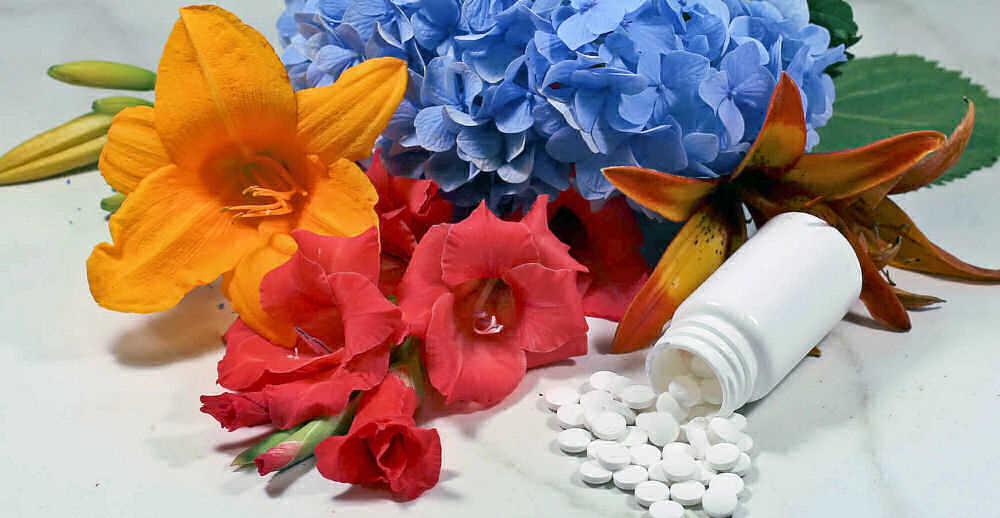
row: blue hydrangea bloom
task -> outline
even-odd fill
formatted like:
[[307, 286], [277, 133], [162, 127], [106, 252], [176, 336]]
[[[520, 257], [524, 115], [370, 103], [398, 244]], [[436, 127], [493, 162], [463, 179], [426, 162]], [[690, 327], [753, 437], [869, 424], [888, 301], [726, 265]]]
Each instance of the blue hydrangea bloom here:
[[391, 174], [433, 179], [458, 206], [471, 207], [484, 200], [499, 214], [531, 203], [535, 196], [575, 188], [587, 199], [601, 201], [616, 192], [600, 171], [611, 165], [636, 165], [702, 179], [730, 174], [759, 134], [770, 96], [781, 73], [789, 73], [802, 92], [810, 148], [818, 142], [816, 130], [831, 118], [835, 87], [825, 69], [845, 58], [843, 46], [831, 47], [827, 29], [809, 23], [807, 0], [288, 0], [277, 25], [285, 49], [282, 58], [296, 89], [329, 85], [346, 69], [365, 60], [391, 55], [408, 61], [412, 81], [405, 98], [377, 144]]

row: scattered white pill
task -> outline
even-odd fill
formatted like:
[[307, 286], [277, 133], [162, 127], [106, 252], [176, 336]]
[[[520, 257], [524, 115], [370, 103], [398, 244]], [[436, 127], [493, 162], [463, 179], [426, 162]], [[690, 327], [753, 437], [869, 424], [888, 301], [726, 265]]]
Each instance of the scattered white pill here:
[[588, 411], [603, 411], [607, 402], [613, 400], [612, 394], [608, 392], [600, 390], [593, 390], [583, 394], [579, 399], [579, 403]]
[[668, 391], [675, 399], [679, 403], [683, 406], [689, 408], [698, 404], [701, 400], [700, 387], [698, 382], [693, 378], [689, 376], [679, 376], [670, 381], [668, 385]]
[[613, 441], [602, 440], [598, 439], [593, 441], [588, 445], [587, 450], [588, 457], [592, 459], [597, 459], [597, 450], [603, 446], [619, 444], [617, 442]]
[[619, 376], [618, 374], [610, 371], [598, 371], [591, 375], [588, 381], [590, 387], [595, 390], [605, 391], [609, 392], [613, 383]]
[[688, 415], [688, 410], [677, 402], [669, 392], [662, 392], [657, 398], [655, 406], [656, 410], [662, 412], [667, 412], [673, 415], [678, 422], [684, 421]]
[[552, 388], [545, 392], [544, 397], [546, 403], [551, 410], [557, 410], [560, 406], [576, 403], [579, 401], [580, 395], [575, 389], [563, 386], [558, 386]]
[[672, 453], [663, 458], [661, 465], [662, 470], [668, 479], [673, 482], [680, 482], [693, 479], [700, 475], [700, 469], [695, 459], [688, 455], [681, 453]]
[[722, 388], [716, 377], [712, 377], [701, 380], [700, 387], [702, 398], [705, 402], [714, 405], [719, 405], [722, 401]]
[[705, 492], [705, 486], [698, 481], [691, 480], [676, 483], [670, 486], [670, 496], [672, 500], [684, 506], [693, 506], [700, 503]]
[[749, 435], [743, 434], [736, 443], [742, 452], [747, 453], [753, 450], [754, 445], [754, 441]]
[[669, 499], [669, 487], [660, 481], [648, 480], [637, 485], [634, 490], [635, 497], [638, 504], [644, 507], [649, 507], [656, 502], [665, 501]]
[[652, 465], [648, 470], [648, 476], [650, 480], [654, 480], [666, 483], [670, 481], [663, 470], [662, 461]]
[[694, 458], [694, 450], [691, 445], [683, 442], [672, 442], [662, 446], [662, 456], [666, 456], [670, 454], [684, 454]]
[[591, 433], [581, 428], [570, 428], [559, 433], [557, 437], [557, 442], [561, 450], [567, 453], [578, 453], [586, 451], [588, 446], [593, 439]]
[[605, 410], [614, 412], [619, 414], [626, 419], [626, 424], [631, 425], [635, 425], [636, 414], [632, 408], [621, 402], [616, 400], [612, 400], [605, 403]]
[[671, 413], [663, 412], [650, 412], [647, 418], [643, 419], [641, 423], [638, 419], [636, 425], [647, 432], [650, 442], [661, 447], [677, 440], [680, 430], [678, 423]]
[[621, 397], [622, 392], [628, 387], [634, 383], [627, 377], [623, 376], [618, 376], [613, 382], [610, 390], [612, 394], [616, 396]]
[[606, 469], [596, 461], [590, 460], [580, 464], [579, 472], [582, 480], [588, 484], [595, 485], [605, 484], [612, 479], [612, 472]]
[[716, 443], [724, 442], [732, 444], [736, 444], [745, 434], [736, 429], [732, 422], [725, 418], [715, 417], [710, 420], [708, 427], [708, 435], [711, 442]]
[[584, 410], [582, 406], [576, 403], [560, 406], [557, 411], [557, 420], [562, 428], [578, 428], [584, 426]]
[[691, 355], [689, 367], [692, 373], [701, 378], [707, 378], [716, 377], [714, 372], [707, 362], [697, 355]]
[[723, 473], [713, 476], [708, 485], [709, 489], [716, 490], [720, 490], [730, 492], [738, 496], [745, 489], [745, 483], [739, 475], [732, 473]]
[[735, 474], [740, 476], [744, 476], [749, 472], [752, 467], [752, 462], [748, 454], [744, 452], [745, 453], [741, 453], [737, 462], [734, 467], [729, 470], [731, 472]]
[[618, 442], [628, 447], [645, 444], [648, 444], [648, 434], [643, 430], [635, 426], [628, 426], [624, 437], [618, 440]]
[[644, 385], [631, 385], [622, 390], [621, 397], [622, 401], [632, 409], [641, 410], [653, 406], [657, 398], [656, 394], [651, 387]]
[[716, 476], [718, 472], [714, 469], [711, 466], [706, 460], [701, 460], [697, 462], [699, 466], [699, 473], [696, 478], [701, 482], [706, 485]]
[[649, 514], [651, 518], [684, 518], [685, 514], [685, 510], [682, 505], [674, 501], [662, 501], [658, 502], [654, 502], [649, 508]]
[[640, 466], [631, 465], [614, 472], [613, 477], [613, 481], [616, 487], [623, 490], [628, 491], [634, 490], [637, 485], [648, 480], [648, 474], [646, 469]]
[[631, 456], [628, 448], [619, 444], [604, 446], [597, 450], [597, 459], [604, 468], [613, 471], [618, 471], [628, 466], [631, 460]]
[[641, 444], [630, 447], [631, 463], [649, 469], [652, 465], [657, 464], [661, 461], [661, 454], [660, 449], [649, 444]]
[[734, 413], [728, 418], [733, 425], [737, 430], [742, 432], [746, 429], [747, 425], [747, 420], [745, 416], [738, 413]]
[[607, 440], [617, 440], [625, 434], [627, 426], [625, 418], [617, 413], [609, 411], [604, 411], [597, 415], [591, 422], [591, 430], [597, 438]]
[[689, 426], [685, 429], [686, 433], [686, 438], [694, 451], [694, 457], [698, 459], [703, 459], [707, 450], [711, 445], [708, 438], [707, 433], [704, 429], [697, 426]]
[[735, 466], [741, 453], [740, 449], [735, 445], [728, 443], [720, 443], [712, 446], [706, 451], [706, 460], [711, 468], [717, 471], [727, 471]]
[[728, 518], [734, 513], [739, 505], [737, 495], [728, 491], [717, 489], [710, 489], [704, 492], [701, 502], [703, 510], [711, 518]]

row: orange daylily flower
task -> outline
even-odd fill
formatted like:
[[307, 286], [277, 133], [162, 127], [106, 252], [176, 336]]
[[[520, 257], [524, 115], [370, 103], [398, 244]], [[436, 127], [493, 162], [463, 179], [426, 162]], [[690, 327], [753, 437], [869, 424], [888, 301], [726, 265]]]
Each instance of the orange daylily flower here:
[[87, 263], [91, 293], [98, 304], [114, 310], [145, 313], [165, 310], [177, 304], [188, 291], [226, 274], [223, 288], [244, 320], [271, 340], [288, 345], [295, 343], [293, 330], [276, 325], [260, 308], [259, 279], [296, 251], [289, 232], [297, 228], [328, 236], [355, 236], [377, 224], [375, 188], [354, 162], [370, 155], [374, 142], [405, 94], [408, 78], [406, 62], [392, 58], [373, 59], [347, 71], [334, 85], [294, 93], [280, 60], [262, 35], [229, 12], [214, 6], [183, 7], [165, 46], [159, 67], [155, 107], [131, 107], [115, 117], [98, 167], [110, 185], [129, 196], [109, 222], [112, 242], [97, 245]]
[[805, 154], [806, 126], [799, 90], [787, 74], [783, 74], [770, 102], [764, 126], [743, 162], [730, 177], [710, 180], [693, 179], [635, 167], [611, 167], [603, 173], [619, 190], [648, 208], [673, 221], [687, 221], [629, 307], [616, 332], [613, 352], [627, 352], [647, 346], [656, 339], [676, 308], [746, 240], [747, 232], [743, 209], [745, 205], [758, 226], [781, 212], [802, 211], [814, 214], [839, 229], [855, 249], [863, 272], [862, 300], [874, 319], [893, 330], [909, 330], [910, 322], [906, 310], [943, 301], [934, 297], [910, 293], [894, 287], [880, 272], [886, 265], [971, 280], [1000, 281], [1000, 271], [969, 266], [930, 242], [898, 206], [885, 196], [919, 188], [939, 177], [959, 159], [971, 135], [975, 113], [970, 101], [968, 114], [949, 139], [935, 130], [907, 133], [855, 149], [831, 153]]

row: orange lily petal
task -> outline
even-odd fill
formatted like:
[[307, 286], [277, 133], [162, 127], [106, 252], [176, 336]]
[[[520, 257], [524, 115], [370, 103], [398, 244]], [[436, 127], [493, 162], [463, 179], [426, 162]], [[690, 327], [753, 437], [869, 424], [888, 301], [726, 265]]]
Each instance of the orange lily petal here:
[[371, 155], [375, 140], [385, 128], [406, 92], [408, 80], [407, 62], [394, 58], [379, 58], [366, 61], [349, 69], [333, 84], [325, 87], [301, 90], [297, 93], [298, 113], [298, 132], [309, 152], [319, 155], [324, 163], [331, 163], [337, 159], [361, 160]]
[[133, 191], [143, 178], [153, 172], [171, 163], [155, 129], [153, 108], [146, 106], [138, 106], [125, 109], [116, 115], [108, 132], [108, 140], [100, 154], [99, 169], [106, 180], [116, 191], [127, 194]]
[[849, 198], [898, 178], [927, 155], [941, 147], [945, 140], [944, 134], [934, 131], [921, 131], [900, 135], [879, 141], [860, 148], [829, 153], [808, 154], [803, 156], [794, 167], [783, 176], [783, 180], [796, 184], [811, 194], [833, 200]]
[[605, 177], [618, 189], [637, 202], [670, 220], [679, 222], [688, 219], [701, 203], [719, 184], [719, 179], [697, 179], [678, 176], [653, 170], [636, 167], [613, 167], [602, 170]]
[[296, 104], [295, 95], [280, 60], [262, 35], [229, 12], [214, 6], [203, 5], [183, 8], [167, 42], [160, 62], [156, 87], [155, 124], [162, 141], [173, 162], [190, 171], [199, 171], [208, 159], [219, 158], [219, 152], [247, 156], [255, 152], [271, 154], [282, 159], [289, 159], [289, 150], [295, 150]]
[[889, 242], [901, 237], [900, 248], [894, 259], [890, 264], [899, 268], [975, 281], [1000, 281], [1000, 269], [988, 269], [974, 266], [964, 262], [937, 246], [928, 239], [902, 209], [887, 197], [875, 210], [873, 215], [881, 238]]
[[297, 250], [297, 244], [289, 234], [274, 234], [268, 243], [261, 246], [243, 257], [233, 270], [224, 276], [222, 289], [232, 303], [234, 309], [246, 324], [273, 343], [287, 347], [293, 347], [297, 339], [296, 332], [290, 324], [274, 319], [262, 309], [260, 294], [260, 285], [265, 275], [288, 261]]
[[917, 309], [924, 308], [931, 305], [946, 302], [946, 301], [937, 297], [909, 292], [893, 286], [893, 291], [899, 299], [906, 309]]
[[672, 316], [677, 307], [724, 262], [730, 247], [731, 236], [737, 233], [736, 226], [742, 223], [742, 218], [735, 220], [726, 212], [733, 212], [732, 208], [727, 210], [710, 203], [704, 205], [691, 217], [671, 243], [651, 275], [629, 306], [616, 331], [612, 351], [616, 353], [630, 352], [647, 346], [660, 336], [664, 325]]
[[807, 133], [801, 95], [797, 86], [788, 74], [783, 72], [771, 98], [764, 124], [757, 138], [744, 159], [731, 176], [734, 180], [747, 168], [762, 171], [770, 175], [777, 175], [793, 166], [805, 152]]
[[236, 222], [231, 214], [224, 212], [215, 192], [199, 178], [171, 164], [147, 176], [127, 198], [119, 210], [110, 218], [109, 226], [113, 244], [103, 243], [96, 246], [87, 262], [89, 284], [93, 297], [100, 305], [113, 310], [145, 313], [165, 310], [175, 305], [194, 287], [212, 282], [223, 273], [233, 268], [242, 256], [259, 245], [261, 238], [256, 228]]
[[935, 180], [956, 164], [961, 157], [971, 137], [975, 122], [975, 105], [971, 99], [966, 99], [968, 106], [967, 112], [963, 119], [948, 138], [946, 143], [932, 155], [926, 158], [906, 172], [890, 192], [892, 194], [908, 192], [924, 186]]
[[[330, 165], [328, 169], [323, 167], [313, 182], [307, 202], [300, 208], [298, 221], [294, 228], [303, 229], [322, 235], [342, 237], [352, 237], [360, 234], [378, 224], [378, 217], [374, 209], [378, 199], [378, 195], [369, 179], [356, 163], [349, 160], [339, 160]], [[315, 157], [311, 157], [313, 165], [310, 170], [317, 171]]]

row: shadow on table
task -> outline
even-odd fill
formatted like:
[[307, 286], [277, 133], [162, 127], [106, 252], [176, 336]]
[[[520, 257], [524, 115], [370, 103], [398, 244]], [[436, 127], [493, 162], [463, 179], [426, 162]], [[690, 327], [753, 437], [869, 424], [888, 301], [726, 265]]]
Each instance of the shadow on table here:
[[222, 346], [221, 336], [234, 319], [234, 314], [228, 306], [222, 305], [224, 300], [215, 284], [195, 289], [174, 308], [148, 317], [137, 326], [120, 335], [110, 350], [122, 365], [137, 367], [154, 367], [194, 358], [218, 349]]
[[[387, 490], [366, 488], [359, 485], [351, 485], [342, 492], [332, 497], [332, 501], [336, 503], [361, 503], [373, 501], [384, 501], [392, 497]], [[462, 496], [446, 487], [448, 481], [457, 477], [459, 473], [446, 469], [442, 469], [438, 484], [428, 491], [427, 495], [433, 494], [436, 499], [461, 500]], [[408, 507], [419, 501], [418, 499], [409, 502], [399, 501], [399, 506]]]

